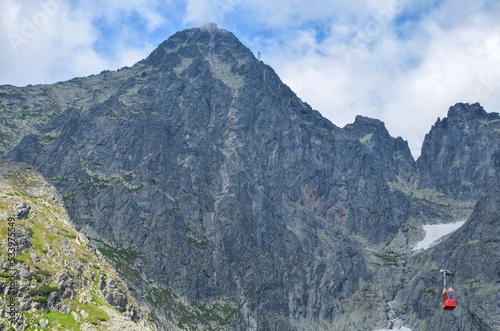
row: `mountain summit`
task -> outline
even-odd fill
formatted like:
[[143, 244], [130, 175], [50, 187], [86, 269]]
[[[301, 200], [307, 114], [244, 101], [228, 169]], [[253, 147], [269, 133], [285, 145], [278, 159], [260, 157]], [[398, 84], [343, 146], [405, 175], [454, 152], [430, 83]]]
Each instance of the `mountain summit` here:
[[438, 120], [425, 138], [421, 155], [417, 163], [418, 163], [422, 177], [421, 184], [425, 187], [435, 187], [442, 192], [458, 198], [465, 199], [471, 198], [476, 199], [483, 195], [484, 189], [492, 180], [494, 173], [492, 166], [492, 158], [499, 145], [500, 117], [499, 113], [488, 113], [478, 104], [473, 105], [457, 104], [449, 109], [447, 117], [442, 120]]
[[[40, 171], [61, 192], [73, 223], [107, 256], [145, 307], [153, 312], [160, 329], [175, 324], [179, 329], [302, 330], [368, 330], [389, 325], [396, 318], [410, 326], [422, 326], [428, 318], [400, 311], [388, 320], [389, 302], [396, 300], [410, 278], [408, 265], [412, 264], [411, 247], [423, 236], [422, 225], [468, 218], [487, 181], [495, 172], [492, 163], [481, 164], [481, 181], [472, 176], [474, 195], [463, 191], [464, 185], [450, 186], [430, 160], [443, 164], [473, 145], [446, 147], [447, 132], [437, 134], [438, 123], [427, 137], [419, 161], [415, 162], [404, 139], [391, 137], [381, 121], [363, 117], [340, 129], [297, 97], [270, 67], [258, 60], [232, 33], [210, 25], [176, 33], [144, 59], [132, 67], [51, 85], [20, 88], [0, 86], [0, 110], [9, 120], [0, 125], [4, 159], [26, 163]], [[471, 119], [463, 118], [453, 125], [453, 136], [468, 135], [468, 141], [476, 142], [486, 135], [493, 146], [484, 150], [481, 160], [491, 160], [499, 147], [495, 116], [474, 112]], [[478, 161], [477, 157], [461, 158], [463, 168]], [[420, 281], [428, 287], [440, 287], [426, 277]], [[470, 111], [479, 105], [456, 105]], [[439, 314], [439, 293], [431, 298], [436, 301]], [[18, 131], [4, 123], [16, 123]], [[478, 130], [467, 131], [472, 122]], [[474, 325], [472, 317], [463, 324]]]

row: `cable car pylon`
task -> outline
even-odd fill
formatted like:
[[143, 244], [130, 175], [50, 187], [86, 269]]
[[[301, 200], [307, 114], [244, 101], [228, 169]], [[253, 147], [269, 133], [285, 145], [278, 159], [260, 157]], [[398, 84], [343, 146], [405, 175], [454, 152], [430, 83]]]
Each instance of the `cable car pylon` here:
[[[439, 270], [443, 275], [444, 284], [443, 293], [443, 309], [446, 310], [453, 310], [456, 306], [456, 295], [453, 289], [453, 281], [454, 273], [451, 271], [443, 269]], [[448, 283], [450, 283], [449, 287], [447, 287], [447, 278], [449, 278], [450, 282]]]

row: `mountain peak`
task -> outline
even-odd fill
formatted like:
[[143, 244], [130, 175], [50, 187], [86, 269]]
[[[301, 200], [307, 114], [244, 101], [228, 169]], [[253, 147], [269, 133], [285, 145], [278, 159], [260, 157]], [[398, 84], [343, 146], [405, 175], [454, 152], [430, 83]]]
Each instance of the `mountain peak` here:
[[418, 161], [419, 169], [422, 175], [421, 185], [428, 187], [437, 187], [440, 191], [461, 199], [477, 198], [492, 179], [491, 167], [492, 156], [497, 148], [499, 140], [500, 117], [498, 113], [487, 113], [479, 103], [471, 104], [458, 103], [449, 108], [448, 116], [441, 120], [439, 118], [430, 131], [425, 137], [422, 149], [422, 153]]
[[355, 118], [355, 122], [353, 123], [354, 127], [367, 127], [371, 128], [375, 130], [385, 130], [386, 132], [385, 124], [381, 120], [364, 116], [358, 114]]
[[481, 117], [488, 114], [484, 109], [479, 103], [470, 104], [466, 103], [458, 103], [448, 109], [448, 118], [470, 119], [474, 118]]
[[[500, 119], [499, 113], [491, 112], [486, 112], [482, 106], [478, 103], [471, 104], [465, 103], [458, 103], [448, 109], [447, 120], [455, 122], [461, 122], [474, 120], [481, 121], [485, 121], [489, 122], [492, 121], [496, 121]], [[443, 121], [447, 119], [445, 118]]]
[[380, 120], [364, 116], [357, 115], [354, 122], [345, 126], [344, 129], [354, 132], [357, 136], [363, 136], [369, 134], [374, 134], [374, 133], [378, 136], [382, 136], [386, 138], [390, 137], [389, 133], [385, 126], [384, 122]]
[[211, 34], [217, 31], [224, 31], [228, 32], [225, 30], [219, 29], [216, 23], [212, 23], [208, 22], [210, 23], [206, 23], [199, 29], [204, 29], [208, 31]]
[[207, 59], [217, 57], [232, 55], [239, 58], [242, 56], [256, 59], [252, 52], [245, 46], [244, 46], [234, 34], [226, 30], [218, 28], [215, 23], [208, 23], [200, 27], [187, 29], [177, 32], [162, 43], [147, 57], [146, 62], [157, 65], [165, 62], [166, 58], [170, 59], [183, 58], [193, 58], [201, 56]]
[[155, 81], [164, 82], [168, 77], [175, 80], [179, 78], [183, 80], [188, 79], [190, 83], [211, 84], [218, 81], [229, 87], [233, 94], [242, 91], [242, 87], [248, 83], [254, 84], [258, 81], [266, 85], [273, 84], [273, 86], [284, 85], [272, 69], [261, 62], [255, 56], [235, 35], [226, 30], [218, 28], [216, 24], [210, 23], [198, 28], [188, 29], [178, 32], [159, 45], [142, 63], [147, 65], [158, 74]]

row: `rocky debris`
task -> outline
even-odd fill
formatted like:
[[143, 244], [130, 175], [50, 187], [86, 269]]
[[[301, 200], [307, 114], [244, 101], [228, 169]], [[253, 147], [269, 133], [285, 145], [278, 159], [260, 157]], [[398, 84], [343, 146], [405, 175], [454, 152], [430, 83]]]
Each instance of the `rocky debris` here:
[[[109, 317], [109, 326], [108, 330], [113, 331], [143, 331], [149, 327], [141, 321], [140, 323], [135, 323], [128, 318], [128, 317], [118, 313], [114, 310], [108, 307], [103, 307], [103, 311], [107, 313]], [[87, 323], [81, 326], [82, 331], [89, 330], [95, 330], [95, 326]]]
[[115, 307], [121, 312], [125, 312], [127, 308], [128, 304], [128, 299], [127, 295], [123, 293], [122, 289], [119, 287], [114, 278], [111, 278], [106, 284], [105, 277], [101, 277], [101, 282], [100, 286], [102, 291], [104, 295], [104, 299], [109, 303]]
[[20, 201], [22, 202], [17, 203], [14, 208], [15, 208], [13, 212], [11, 214], [19, 219], [24, 219], [28, 218], [29, 212], [30, 214], [31, 207], [27, 205], [25, 201]]
[[46, 319], [41, 319], [39, 322], [40, 327], [46, 329], [44, 328], [49, 328], [50, 325], [48, 320]]
[[[119, 278], [114, 270], [92, 244], [69, 223], [64, 206], [52, 199], [54, 190], [43, 177], [24, 164], [0, 162], [0, 200], [11, 195], [16, 199], [4, 201], [2, 206], [15, 217], [8, 225], [6, 221], [1, 221], [0, 228], [3, 234], [9, 228], [15, 239], [3, 240], [0, 244], [0, 262], [1, 266], [0, 283], [1, 300], [0, 319], [5, 327], [10, 325], [19, 330], [38, 327], [55, 329], [60, 328], [67, 329], [67, 315], [73, 317], [76, 325], [89, 323], [95, 326], [102, 324], [109, 319], [102, 309], [104, 307], [118, 315], [131, 326], [135, 325], [135, 329], [148, 330], [156, 329], [139, 306], [124, 283]], [[7, 301], [12, 295], [8, 293], [7, 288], [16, 288], [15, 299], [15, 322], [9, 321]], [[32, 189], [36, 189], [39, 195], [29, 196], [19, 183], [24, 182], [29, 178]], [[14, 256], [16, 261], [13, 266], [7, 259], [7, 247], [14, 248]], [[98, 327], [104, 330], [116, 329], [120, 327], [111, 321]], [[105, 275], [107, 280], [106, 284], [98, 284], [97, 280]], [[46, 315], [50, 312], [55, 312], [50, 322]], [[46, 192], [39, 187], [47, 188]]]

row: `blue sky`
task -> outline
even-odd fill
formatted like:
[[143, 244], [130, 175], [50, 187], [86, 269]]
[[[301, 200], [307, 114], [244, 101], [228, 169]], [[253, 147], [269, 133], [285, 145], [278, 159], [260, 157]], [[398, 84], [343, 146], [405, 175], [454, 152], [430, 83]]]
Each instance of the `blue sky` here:
[[418, 157], [423, 138], [438, 117], [446, 116], [448, 108], [457, 102], [479, 102], [490, 112], [500, 112], [500, 0], [352, 0], [348, 2], [332, 0], [187, 0], [183, 1], [167, 0], [0, 0], [0, 84], [24, 85], [55, 82], [131, 65], [144, 58], [159, 44], [177, 31], [213, 22], [232, 32], [255, 53], [260, 52], [262, 60], [273, 67], [283, 80], [305, 101], [339, 127], [352, 122], [357, 114], [382, 119], [393, 136], [401, 136], [408, 141], [414, 155]]

